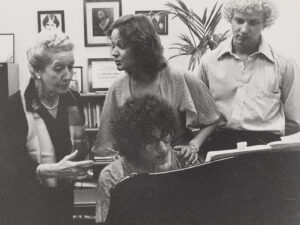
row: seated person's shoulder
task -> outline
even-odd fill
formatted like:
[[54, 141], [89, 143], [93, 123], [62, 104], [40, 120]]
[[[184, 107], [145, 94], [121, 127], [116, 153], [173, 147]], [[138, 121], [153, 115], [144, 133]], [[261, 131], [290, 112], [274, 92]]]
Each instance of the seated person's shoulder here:
[[122, 157], [120, 158], [106, 166], [101, 172], [99, 178], [98, 183], [101, 184], [105, 184], [110, 183], [108, 184], [112, 185], [116, 184], [119, 180], [123, 179], [125, 175], [124, 174], [123, 163], [123, 159]]

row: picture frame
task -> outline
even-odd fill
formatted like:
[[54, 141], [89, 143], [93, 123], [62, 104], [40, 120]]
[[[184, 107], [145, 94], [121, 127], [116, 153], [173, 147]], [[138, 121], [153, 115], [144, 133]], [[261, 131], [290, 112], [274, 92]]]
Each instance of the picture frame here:
[[79, 93], [83, 93], [83, 70], [82, 66], [74, 66], [73, 69], [73, 76], [71, 81], [69, 85], [70, 88], [79, 92]]
[[111, 44], [109, 39], [106, 33], [113, 22], [122, 15], [122, 5], [121, 0], [84, 0], [84, 33], [85, 45], [86, 47], [101, 46], [110, 46]]
[[14, 63], [15, 58], [14, 53], [14, 33], [0, 33], [0, 50], [1, 48], [0, 55], [0, 62], [9, 63]]
[[89, 90], [90, 92], [97, 91], [107, 91], [110, 87], [113, 82], [124, 72], [117, 70], [114, 59], [112, 58], [89, 58], [88, 61], [88, 70]]
[[148, 16], [151, 20], [155, 28], [155, 29], [159, 35], [168, 35], [168, 14], [162, 14], [163, 10], [145, 10], [143, 11], [135, 11], [135, 14], [142, 14]]
[[39, 11], [37, 12], [38, 26], [38, 32], [48, 31], [53, 30], [59, 30], [63, 32], [65, 32], [65, 26], [64, 11], [62, 10], [54, 10], [52, 11]]

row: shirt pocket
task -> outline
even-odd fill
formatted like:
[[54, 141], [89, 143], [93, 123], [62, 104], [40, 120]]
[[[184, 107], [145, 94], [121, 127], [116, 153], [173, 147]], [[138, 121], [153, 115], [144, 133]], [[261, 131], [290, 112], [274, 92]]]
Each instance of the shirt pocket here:
[[280, 93], [278, 92], [271, 92], [262, 90], [258, 90], [255, 95], [251, 97], [249, 102], [248, 107], [250, 113], [254, 118], [251, 119], [256, 119], [260, 122], [267, 123], [267, 122], [272, 120], [278, 113], [280, 109]]

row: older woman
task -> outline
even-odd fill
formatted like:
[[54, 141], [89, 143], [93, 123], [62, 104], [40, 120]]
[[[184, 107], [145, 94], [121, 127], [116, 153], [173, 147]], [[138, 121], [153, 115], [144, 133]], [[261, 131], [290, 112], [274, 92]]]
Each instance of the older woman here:
[[116, 183], [125, 177], [133, 173], [146, 173], [167, 171], [185, 167], [183, 160], [179, 157], [179, 152], [174, 151], [171, 147], [171, 143], [176, 127], [176, 116], [173, 108], [169, 105], [167, 101], [152, 95], [146, 95], [140, 98], [133, 98], [128, 100], [120, 109], [117, 114], [113, 123], [113, 132], [116, 142], [116, 149], [120, 152], [121, 157], [106, 167], [102, 170], [99, 178], [97, 194], [96, 215], [96, 222], [104, 222], [108, 212], [110, 200], [110, 190]]
[[73, 45], [69, 38], [66, 34], [48, 32], [40, 35], [36, 42], [27, 52], [27, 56], [31, 78], [28, 85], [11, 97], [4, 113], [1, 114], [0, 126], [1, 165], [6, 173], [2, 181], [5, 180], [5, 189], [1, 190], [4, 200], [1, 198], [1, 210], [5, 215], [0, 215], [1, 224], [37, 224], [41, 225], [72, 224], [73, 192], [72, 180], [87, 177], [89, 167], [93, 165], [93, 161], [74, 161], [84, 158], [87, 153], [86, 139], [83, 127], [84, 121], [78, 102], [79, 94], [69, 89], [69, 84], [72, 77], [74, 61], [73, 50]]
[[[150, 20], [144, 15], [128, 15], [120, 18], [113, 23], [110, 33], [112, 44], [112, 54], [114, 58], [117, 69], [126, 72], [110, 88], [105, 101], [101, 117], [100, 126], [96, 144], [94, 149], [96, 154], [103, 155], [108, 154], [113, 147], [114, 139], [111, 133], [111, 122], [114, 118], [119, 106], [122, 106], [129, 97], [135, 97], [147, 94], [152, 94], [167, 100], [173, 107], [176, 111], [176, 117], [179, 122], [179, 129], [175, 130], [174, 139], [172, 145], [181, 150], [182, 156], [188, 164], [196, 161], [198, 156], [197, 151], [201, 145], [209, 135], [216, 127], [220, 118], [220, 114], [217, 110], [213, 100], [204, 84], [197, 80], [196, 77], [186, 71], [169, 66], [163, 56], [163, 49], [159, 37], [154, 28]], [[189, 130], [194, 130], [198, 130], [192, 134]]]

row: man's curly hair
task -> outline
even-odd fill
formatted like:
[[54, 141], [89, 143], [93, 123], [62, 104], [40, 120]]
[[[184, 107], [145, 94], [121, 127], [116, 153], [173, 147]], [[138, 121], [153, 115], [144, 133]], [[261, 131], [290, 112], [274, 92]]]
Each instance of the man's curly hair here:
[[222, 13], [223, 18], [229, 22], [231, 22], [232, 19], [235, 11], [241, 13], [249, 12], [254, 11], [263, 12], [264, 14], [264, 28], [267, 28], [273, 25], [279, 14], [278, 11], [278, 7], [275, 1], [273, 0], [226, 0], [223, 6]]
[[114, 22], [108, 32], [108, 35], [111, 36], [111, 34], [114, 29], [118, 29], [120, 36], [124, 41], [133, 51], [135, 63], [137, 67], [150, 74], [154, 76], [159, 71], [166, 66], [166, 60], [163, 55], [163, 47], [160, 40], [159, 36], [155, 30], [154, 26], [149, 18], [144, 15], [139, 14], [137, 15], [126, 15], [121, 17]]
[[113, 122], [113, 127], [112, 132], [115, 138], [116, 145], [115, 149], [119, 151], [121, 155], [126, 157], [129, 160], [133, 162], [139, 162], [141, 149], [144, 148], [145, 144], [154, 128], [156, 128], [162, 131], [165, 130], [175, 131], [177, 127], [175, 112], [171, 105], [165, 100], [152, 95], [146, 95], [139, 98], [131, 98], [120, 108], [114, 121]]

